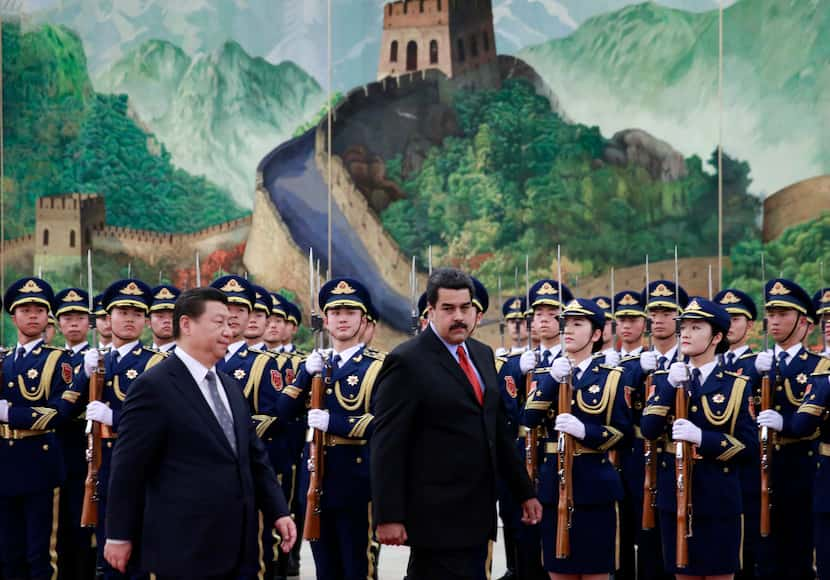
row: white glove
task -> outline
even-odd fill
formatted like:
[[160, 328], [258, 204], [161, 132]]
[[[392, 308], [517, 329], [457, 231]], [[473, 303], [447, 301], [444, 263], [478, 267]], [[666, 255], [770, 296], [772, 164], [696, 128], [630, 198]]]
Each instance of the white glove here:
[[604, 352], [605, 356], [605, 364], [611, 366], [618, 366], [620, 362], [621, 358], [620, 354], [615, 350], [608, 350]]
[[0, 400], [0, 422], [8, 422], [9, 409], [9, 405], [8, 401], [4, 400]]
[[316, 375], [322, 372], [323, 368], [323, 358], [319, 351], [315, 350], [308, 356], [305, 362], [305, 367], [307, 372], [312, 375]]
[[586, 433], [586, 429], [584, 423], [573, 415], [569, 413], [564, 413], [557, 416], [555, 422], [555, 430], [569, 434], [579, 439], [584, 439]]
[[316, 409], [311, 409], [308, 413], [308, 426], [326, 433], [329, 426], [330, 415], [328, 410]]
[[651, 372], [656, 370], [658, 365], [658, 357], [656, 352], [652, 350], [646, 350], [641, 353], [640, 358], [640, 365], [642, 370], [647, 373]]
[[678, 419], [673, 423], [672, 434], [673, 441], [684, 441], [692, 443], [696, 445], [700, 445], [702, 440], [702, 430], [695, 425], [690, 421], [686, 419]]
[[537, 363], [536, 354], [534, 351], [526, 351], [521, 354], [520, 359], [520, 367], [522, 374], [526, 374], [536, 368]]
[[94, 348], [90, 348], [84, 355], [84, 370], [87, 377], [91, 377], [97, 368], [100, 355], [99, 351]]
[[558, 357], [553, 362], [549, 372], [552, 378], [558, 383], [563, 382], [573, 369], [569, 358], [565, 357]]
[[686, 363], [680, 362], [673, 362], [669, 369], [668, 380], [672, 387], [680, 388], [688, 381], [690, 376], [691, 376]]
[[95, 421], [112, 427], [113, 421], [113, 413], [111, 408], [101, 401], [92, 401], [87, 405], [86, 412], [86, 416], [87, 420]]
[[755, 366], [756, 370], [760, 373], [764, 373], [770, 371], [772, 367], [773, 363], [774, 357], [772, 349], [768, 350], [762, 351], [757, 354], [755, 361]]
[[502, 347], [498, 347], [495, 352], [495, 356], [497, 357], [501, 357], [507, 354], [508, 352], [507, 348]]
[[783, 427], [783, 417], [779, 412], [769, 409], [760, 412], [757, 418], [757, 422], [759, 426], [763, 427], [765, 426], [776, 431], [782, 431]]

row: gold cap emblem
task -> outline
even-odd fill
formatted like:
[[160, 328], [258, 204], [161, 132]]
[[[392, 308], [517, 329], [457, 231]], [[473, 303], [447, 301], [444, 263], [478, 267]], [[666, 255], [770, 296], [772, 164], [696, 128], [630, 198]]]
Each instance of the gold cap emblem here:
[[652, 291], [650, 295], [657, 297], [670, 297], [675, 294], [670, 290], [668, 288], [664, 283], [659, 283]]
[[518, 297], [511, 303], [510, 308], [512, 310], [520, 310], [521, 308], [521, 301]]
[[790, 294], [792, 292], [784, 286], [781, 281], [777, 281], [770, 290], [769, 294], [773, 296]]
[[335, 288], [331, 290], [331, 294], [338, 295], [349, 294], [353, 294], [357, 291], [344, 280], [341, 280], [336, 286]]
[[79, 302], [83, 301], [82, 297], [74, 290], [70, 290], [62, 300], [64, 302]]
[[175, 299], [175, 295], [166, 287], [164, 287], [153, 297], [156, 299], [163, 300]]
[[39, 286], [37, 284], [34, 280], [30, 279], [20, 288], [19, 292], [24, 293], [38, 293], [44, 290]]
[[619, 305], [627, 306], [634, 305], [638, 305], [638, 300], [634, 298], [633, 294], [627, 293], [619, 300]]
[[735, 304], [740, 303], [740, 300], [733, 292], [729, 291], [721, 298], [720, 303], [723, 304]]
[[695, 310], [699, 311], [703, 309], [701, 307], [700, 305], [697, 301], [696, 299], [690, 302], [686, 308], [687, 311], [691, 310]]
[[221, 291], [226, 292], [235, 292], [240, 293], [245, 292], [245, 289], [239, 284], [238, 279], [232, 278], [222, 287], [220, 289]]
[[558, 290], [549, 282], [545, 281], [537, 291], [537, 295], [554, 295], [558, 294]]
[[830, 302], [830, 289], [829, 289], [824, 292], [824, 293], [821, 298], [821, 303], [826, 303]]
[[139, 296], [144, 295], [142, 291], [135, 282], [130, 282], [129, 284], [120, 290], [121, 294], [133, 296]]
[[596, 302], [602, 309], [610, 308], [610, 304], [603, 298], [599, 298]]

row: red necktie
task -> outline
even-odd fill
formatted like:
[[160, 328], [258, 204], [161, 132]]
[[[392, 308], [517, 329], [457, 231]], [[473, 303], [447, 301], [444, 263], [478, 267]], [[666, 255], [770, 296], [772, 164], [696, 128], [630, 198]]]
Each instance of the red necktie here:
[[483, 405], [483, 394], [482, 389], [475, 372], [468, 358], [463, 345], [459, 345], [457, 352], [460, 366], [473, 388], [474, 393], [479, 404]]

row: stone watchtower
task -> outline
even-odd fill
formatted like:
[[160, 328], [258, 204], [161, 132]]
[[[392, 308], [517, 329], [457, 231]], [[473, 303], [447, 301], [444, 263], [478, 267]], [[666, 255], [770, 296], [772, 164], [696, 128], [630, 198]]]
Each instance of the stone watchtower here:
[[35, 243], [35, 271], [52, 272], [64, 271], [75, 265], [80, 265], [84, 256], [92, 244], [93, 230], [104, 228], [106, 212], [104, 198], [96, 194], [74, 194], [42, 197], [37, 200]]
[[481, 82], [476, 84], [498, 85], [498, 71], [491, 0], [398, 0], [384, 5], [382, 40], [378, 79], [426, 69], [438, 69], [451, 79], [478, 78]]

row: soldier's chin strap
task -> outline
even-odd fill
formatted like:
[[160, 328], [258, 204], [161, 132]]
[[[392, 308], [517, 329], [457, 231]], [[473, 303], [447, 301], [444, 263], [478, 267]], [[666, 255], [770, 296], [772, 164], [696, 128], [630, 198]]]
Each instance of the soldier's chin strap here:
[[[800, 312], [796, 310], [797, 316], [796, 320], [791, 330], [788, 334], [783, 341], [778, 342], [779, 345], [784, 344], [791, 338], [798, 328], [799, 323], [802, 316]], [[803, 341], [803, 336], [802, 339]]]

